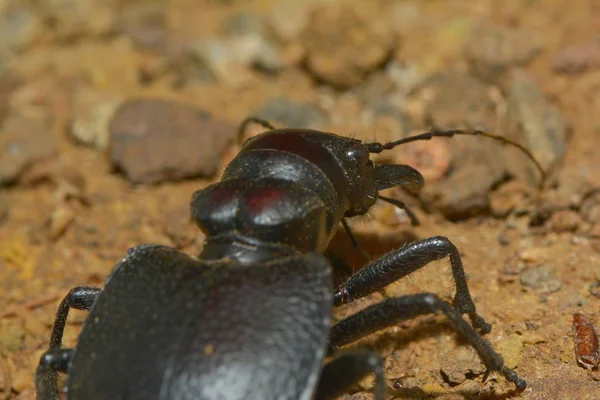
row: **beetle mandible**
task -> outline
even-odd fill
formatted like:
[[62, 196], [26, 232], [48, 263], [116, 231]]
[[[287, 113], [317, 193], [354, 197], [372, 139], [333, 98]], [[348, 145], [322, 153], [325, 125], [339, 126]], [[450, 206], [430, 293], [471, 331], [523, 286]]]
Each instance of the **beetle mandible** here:
[[[368, 143], [330, 133], [304, 129], [277, 129], [259, 118], [247, 118], [240, 129], [255, 122], [271, 129], [246, 141], [238, 154], [226, 168], [220, 181], [194, 193], [191, 205], [193, 219], [207, 236], [200, 256], [194, 258], [167, 246], [143, 245], [131, 249], [106, 279], [105, 288], [76, 287], [61, 301], [52, 331], [49, 349], [41, 358], [35, 378], [39, 400], [54, 399], [58, 396], [57, 371], [68, 374], [65, 389], [68, 399], [145, 399], [291, 399], [330, 399], [342, 393], [370, 372], [376, 374], [375, 395], [378, 400], [385, 399], [382, 357], [370, 350], [337, 351], [340, 347], [379, 330], [420, 315], [442, 312], [477, 352], [486, 367], [485, 380], [491, 371], [497, 371], [522, 390], [526, 384], [479, 333], [488, 333], [492, 327], [476, 312], [457, 248], [445, 237], [431, 237], [393, 250], [366, 265], [338, 287], [333, 288], [331, 265], [323, 253], [341, 223], [354, 238], [345, 219], [366, 213], [378, 200], [390, 202], [412, 214], [403, 203], [378, 195], [380, 190], [400, 186], [416, 191], [425, 184], [420, 172], [406, 165], [375, 165], [369, 156], [411, 141], [458, 135], [482, 135], [517, 146], [534, 161], [544, 176], [539, 164], [525, 148], [502, 137], [478, 130], [432, 131], [386, 144]], [[332, 308], [366, 297], [433, 261], [449, 257], [456, 290], [453, 306], [429, 292], [386, 299], [332, 325]], [[61, 348], [63, 332], [70, 307], [89, 311], [75, 349]], [[462, 318], [467, 313], [471, 323]]]

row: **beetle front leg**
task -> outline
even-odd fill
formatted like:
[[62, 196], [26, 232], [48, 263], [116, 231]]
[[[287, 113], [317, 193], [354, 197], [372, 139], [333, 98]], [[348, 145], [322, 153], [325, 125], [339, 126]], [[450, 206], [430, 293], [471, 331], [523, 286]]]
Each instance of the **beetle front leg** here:
[[[77, 287], [72, 289], [62, 301], [59, 306], [55, 319], [48, 348], [48, 352], [43, 355], [36, 375], [36, 381], [44, 382], [43, 387], [45, 392], [51, 393], [55, 396], [58, 390], [56, 371], [61, 372], [61, 368], [42, 367], [42, 365], [55, 365], [50, 363], [51, 359], [44, 360], [50, 354], [61, 351], [62, 340], [69, 311], [72, 308], [83, 310], [89, 310], [93, 304], [97, 296], [101, 293], [101, 289], [92, 287]], [[45, 398], [50, 399], [55, 397], [50, 394], [45, 397], [38, 394], [38, 398], [43, 399]], [[52, 362], [59, 362], [60, 358]], [[43, 377], [37, 375], [43, 374]]]
[[335, 305], [337, 306], [348, 303], [377, 291], [421, 268], [433, 261], [449, 257], [456, 290], [454, 302], [460, 314], [468, 313], [474, 327], [484, 333], [490, 332], [492, 326], [476, 313], [476, 308], [469, 291], [461, 259], [457, 248], [446, 237], [438, 236], [411, 243], [402, 248], [390, 251], [378, 259], [368, 264], [352, 276], [335, 290]]
[[384, 400], [385, 389], [384, 370], [384, 366], [383, 361], [379, 354], [371, 350], [361, 349], [357, 350], [344, 352], [334, 357], [334, 359], [325, 365], [321, 374], [318, 387], [315, 396], [315, 400], [330, 400], [340, 395], [353, 385], [357, 383], [366, 376], [371, 373], [375, 374], [375, 378], [374, 396], [376, 400]]
[[483, 378], [484, 382], [491, 371], [500, 371], [508, 381], [513, 382], [520, 391], [526, 388], [526, 382], [522, 379], [511, 369], [505, 366], [503, 358], [493, 349], [491, 345], [478, 334], [461, 316], [454, 308], [432, 293], [422, 293], [387, 299], [364, 309], [340, 321], [332, 327], [329, 346], [330, 353], [342, 346], [355, 341], [370, 334], [417, 316], [442, 312], [452, 322], [454, 326], [476, 350], [487, 369]]

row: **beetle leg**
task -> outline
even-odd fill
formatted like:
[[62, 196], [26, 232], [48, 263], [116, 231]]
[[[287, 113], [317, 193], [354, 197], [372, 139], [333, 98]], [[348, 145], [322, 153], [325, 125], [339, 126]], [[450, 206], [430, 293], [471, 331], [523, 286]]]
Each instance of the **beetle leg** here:
[[491, 371], [499, 371], [520, 390], [526, 388], [526, 382], [522, 379], [511, 369], [505, 366], [503, 358], [495, 352], [491, 345], [476, 332], [462, 317], [454, 308], [434, 294], [423, 293], [387, 299], [379, 303], [366, 308], [344, 319], [333, 326], [330, 338], [330, 353], [338, 348], [384, 328], [394, 325], [402, 321], [422, 315], [443, 312], [454, 326], [476, 350], [488, 370], [485, 375], [484, 380]]
[[54, 323], [49, 346], [49, 350], [61, 347], [62, 339], [69, 311], [72, 308], [83, 310], [89, 310], [91, 307], [95, 299], [101, 291], [101, 289], [92, 287], [74, 287], [62, 301], [57, 312]]
[[[74, 287], [65, 297], [60, 304], [57, 312], [52, 330], [48, 351], [42, 358], [38, 370], [38, 374], [43, 373], [40, 369], [45, 362], [44, 357], [49, 354], [53, 354], [61, 351], [62, 340], [69, 311], [72, 308], [83, 310], [89, 310], [97, 296], [101, 291], [101, 289], [92, 287]], [[45, 368], [43, 372], [45, 376], [43, 378], [38, 376], [38, 381], [43, 380], [44, 384], [44, 390], [55, 394], [58, 390], [56, 371], [63, 371], [59, 368]], [[41, 395], [39, 399], [45, 399]], [[54, 397], [46, 397], [49, 399]]]
[[74, 352], [74, 349], [67, 349], [62, 348], [58, 349], [52, 349], [43, 354], [35, 374], [36, 383], [37, 399], [42, 400], [51, 400], [58, 399], [55, 377], [57, 372], [67, 372]]
[[365, 349], [347, 351], [335, 356], [334, 359], [325, 365], [321, 374], [319, 384], [315, 396], [315, 400], [321, 400], [332, 399], [342, 394], [350, 387], [370, 373], [374, 373], [376, 378], [374, 391], [376, 400], [384, 400], [385, 389], [384, 370], [383, 361], [379, 354], [373, 351]]
[[361, 254], [364, 257], [365, 261], [369, 261], [371, 258], [370, 254], [360, 245], [360, 243], [352, 231], [346, 219], [347, 218], [342, 218], [341, 222], [351, 241], [353, 245]]
[[457, 248], [446, 237], [438, 236], [408, 244], [404, 247], [389, 252], [378, 259], [373, 261], [357, 272], [335, 290], [335, 305], [337, 306], [348, 303], [377, 291], [419, 269], [433, 261], [449, 257], [456, 290], [454, 301], [455, 306], [461, 314], [468, 313], [474, 327], [484, 333], [488, 333], [492, 326], [476, 313], [476, 308], [469, 291], [461, 259]]

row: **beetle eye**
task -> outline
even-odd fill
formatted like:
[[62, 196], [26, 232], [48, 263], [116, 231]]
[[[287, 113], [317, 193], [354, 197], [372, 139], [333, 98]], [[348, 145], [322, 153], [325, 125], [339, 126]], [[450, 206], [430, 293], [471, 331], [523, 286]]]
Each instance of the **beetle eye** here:
[[353, 144], [346, 150], [346, 156], [350, 159], [358, 163], [364, 164], [369, 161], [369, 152], [367, 148], [361, 144]]

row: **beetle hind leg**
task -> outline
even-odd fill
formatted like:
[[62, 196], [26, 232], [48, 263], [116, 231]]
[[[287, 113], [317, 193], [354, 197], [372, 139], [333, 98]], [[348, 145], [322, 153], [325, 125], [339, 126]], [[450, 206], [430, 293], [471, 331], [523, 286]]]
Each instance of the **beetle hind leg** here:
[[350, 387], [370, 373], [374, 373], [376, 378], [374, 390], [375, 400], [384, 400], [385, 387], [383, 361], [381, 357], [374, 351], [363, 349], [344, 352], [334, 357], [334, 359], [324, 366], [314, 400], [330, 400], [342, 394]]

